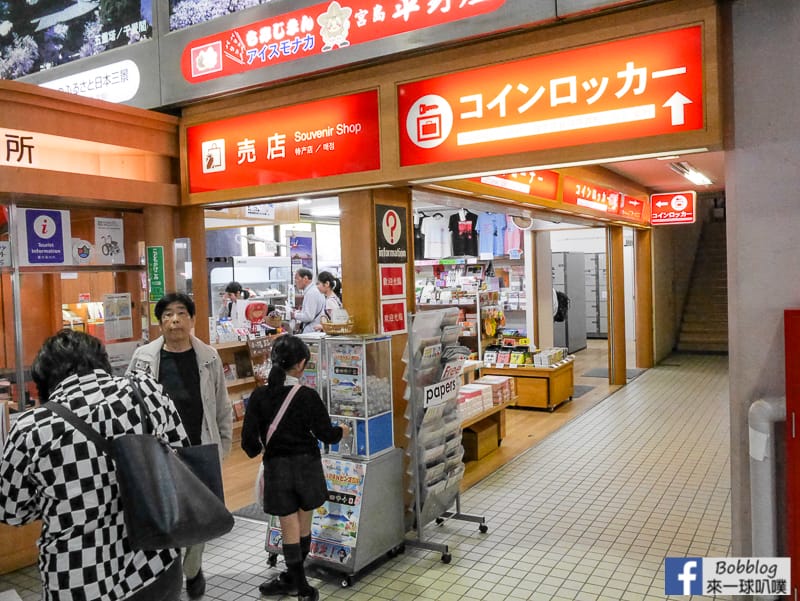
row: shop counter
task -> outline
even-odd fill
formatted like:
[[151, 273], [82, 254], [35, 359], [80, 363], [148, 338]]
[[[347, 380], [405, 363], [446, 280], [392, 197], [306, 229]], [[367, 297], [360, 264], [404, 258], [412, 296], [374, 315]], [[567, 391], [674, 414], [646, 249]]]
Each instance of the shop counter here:
[[517, 367], [485, 367], [481, 369], [481, 375], [494, 375], [511, 376], [515, 378], [517, 396], [516, 403], [517, 407], [546, 409], [552, 411], [562, 403], [571, 399], [574, 391], [574, 359], [570, 357], [555, 365], [548, 367], [521, 366]]

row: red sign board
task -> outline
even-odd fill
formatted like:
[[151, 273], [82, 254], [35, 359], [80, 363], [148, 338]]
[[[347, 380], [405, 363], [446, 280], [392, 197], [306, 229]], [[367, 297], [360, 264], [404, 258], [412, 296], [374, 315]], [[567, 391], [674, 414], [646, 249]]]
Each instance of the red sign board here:
[[407, 331], [406, 320], [406, 316], [407, 312], [405, 299], [397, 299], [399, 300], [381, 301], [381, 334], [399, 334]]
[[562, 199], [564, 203], [588, 208], [603, 212], [614, 214], [618, 214], [621, 200], [624, 195], [617, 191], [597, 186], [581, 180], [568, 176], [564, 176], [563, 194]]
[[516, 192], [550, 200], [557, 200], [557, 195], [559, 176], [557, 172], [546, 170], [519, 172], [472, 178], [473, 181]]
[[406, 166], [475, 158], [551, 148], [573, 146], [703, 129], [704, 99], [703, 94], [702, 27], [693, 26], [461, 72], [398, 86], [398, 107], [400, 124], [400, 164]]
[[791, 559], [792, 598], [796, 597], [798, 588], [795, 583], [800, 582], [800, 478], [797, 467], [800, 462], [800, 435], [797, 430], [797, 417], [800, 412], [800, 309], [785, 309], [784, 314], [785, 376], [786, 416], [785, 423], [785, 461], [787, 468], [785, 472], [785, 499], [778, 499], [778, 505], [786, 508], [786, 520], [787, 554]]
[[645, 203], [646, 202], [630, 196], [622, 194], [618, 214], [621, 216], [636, 220], [636, 221], [645, 222], [647, 218], [644, 211]]
[[380, 169], [380, 154], [378, 96], [377, 91], [373, 90], [207, 123], [187, 128], [187, 147], [190, 193], [205, 192], [375, 170]]
[[695, 208], [696, 204], [696, 193], [692, 191], [664, 194], [657, 194], [651, 195], [650, 200], [651, 208], [650, 221], [651, 225], [668, 224], [694, 223], [696, 218]]
[[504, 6], [505, 0], [456, 1], [444, 0], [426, 2], [408, 1], [387, 3], [382, 5], [371, 0], [343, 0], [321, 3], [195, 40], [184, 49], [181, 59], [181, 71], [187, 82], [194, 83], [280, 64], [390, 37], [395, 35], [453, 22], [493, 12]]
[[406, 292], [405, 287], [405, 265], [379, 265], [380, 277], [380, 294], [381, 298], [398, 297], [405, 297]]

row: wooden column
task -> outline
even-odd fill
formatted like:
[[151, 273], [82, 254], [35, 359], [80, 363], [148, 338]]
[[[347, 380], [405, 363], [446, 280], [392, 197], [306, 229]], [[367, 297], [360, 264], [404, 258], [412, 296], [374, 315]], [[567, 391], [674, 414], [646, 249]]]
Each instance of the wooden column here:
[[[144, 238], [146, 247], [163, 246], [165, 282], [165, 292], [174, 291], [175, 283], [175, 270], [173, 242], [176, 236], [176, 210], [170, 207], [154, 206], [143, 209], [144, 223]], [[142, 306], [148, 317], [150, 341], [156, 339], [160, 334], [160, 328], [149, 321], [150, 307], [154, 302]]]
[[[406, 265], [406, 299], [409, 312], [414, 310], [413, 229], [411, 192], [409, 188], [367, 190], [344, 193], [339, 196], [340, 218], [340, 231], [342, 251], [342, 274], [343, 304], [355, 321], [355, 333], [367, 334], [380, 332], [380, 298], [375, 211], [375, 205], [396, 206], [406, 209], [406, 236], [409, 253]], [[406, 333], [392, 336], [392, 374], [395, 446], [403, 448], [407, 446], [406, 434], [407, 422], [405, 418], [406, 402], [403, 397], [405, 386], [402, 376], [405, 366], [401, 359], [407, 340]]]
[[195, 335], [207, 343], [209, 342], [209, 323], [210, 309], [208, 301], [208, 274], [206, 257], [205, 224], [204, 208], [197, 206], [190, 206], [179, 209], [179, 220], [180, 228], [179, 237], [189, 238], [191, 246], [192, 278], [192, 294], [196, 307]]
[[607, 226], [607, 266], [608, 288], [609, 358], [609, 383], [622, 385], [626, 384], [626, 346], [624, 289], [623, 229], [619, 226]]
[[640, 368], [649, 368], [654, 366], [654, 339], [653, 326], [654, 322], [653, 309], [652, 230], [637, 229], [634, 233], [635, 273], [635, 288], [636, 292], [635, 303], [636, 351], [636, 366]]

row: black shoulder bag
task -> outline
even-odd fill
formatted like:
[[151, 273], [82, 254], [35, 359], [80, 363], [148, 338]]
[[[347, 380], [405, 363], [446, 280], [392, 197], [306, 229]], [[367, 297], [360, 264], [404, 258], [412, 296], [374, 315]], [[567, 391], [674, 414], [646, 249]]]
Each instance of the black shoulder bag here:
[[61, 417], [82, 433], [113, 460], [120, 494], [124, 520], [130, 545], [134, 550], [155, 550], [187, 547], [219, 537], [233, 529], [234, 520], [224, 503], [220, 463], [217, 444], [207, 444], [174, 449], [164, 440], [152, 434], [150, 416], [137, 384], [131, 380], [132, 395], [138, 406], [145, 434], [127, 434], [107, 440], [67, 408], [57, 403], [49, 402], [43, 405]]

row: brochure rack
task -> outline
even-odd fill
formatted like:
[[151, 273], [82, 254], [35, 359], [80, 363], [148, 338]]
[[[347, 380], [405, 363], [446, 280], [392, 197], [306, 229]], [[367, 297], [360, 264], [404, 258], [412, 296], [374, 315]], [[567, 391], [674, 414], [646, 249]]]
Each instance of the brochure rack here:
[[[461, 513], [459, 491], [464, 472], [460, 417], [457, 412], [457, 394], [465, 361], [470, 351], [459, 345], [458, 308], [450, 308], [409, 315], [408, 344], [403, 359], [407, 366], [404, 377], [407, 383], [405, 397], [408, 402], [407, 416], [409, 424], [407, 435], [410, 442], [407, 452], [412, 474], [413, 522], [417, 537], [405, 540], [408, 545], [441, 553], [441, 562], [450, 563], [451, 556], [448, 545], [425, 540], [424, 527], [434, 521], [438, 524], [449, 518], [478, 523], [480, 532], [488, 532], [484, 517]], [[454, 504], [456, 511], [448, 511]]]

